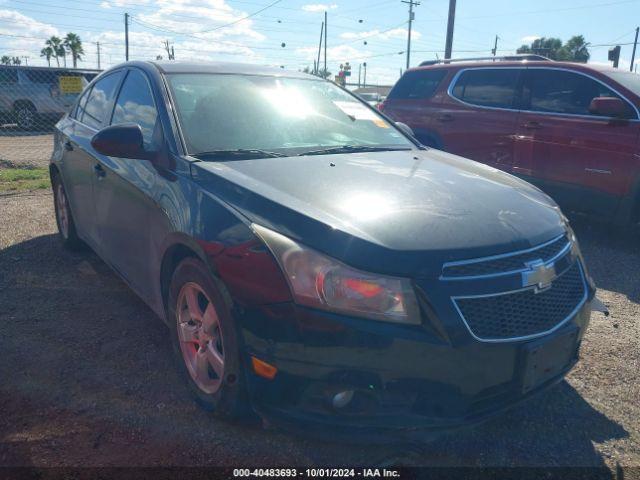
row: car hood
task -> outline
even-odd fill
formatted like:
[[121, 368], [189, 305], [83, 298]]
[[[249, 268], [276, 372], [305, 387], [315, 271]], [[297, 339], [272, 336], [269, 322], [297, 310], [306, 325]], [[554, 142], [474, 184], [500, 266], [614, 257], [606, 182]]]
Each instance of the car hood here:
[[357, 267], [388, 273], [421, 274], [446, 261], [480, 257], [533, 247], [565, 231], [563, 217], [555, 203], [538, 189], [523, 181], [493, 168], [453, 155], [431, 149], [423, 151], [418, 150], [291, 157], [219, 162], [196, 162], [192, 164], [193, 177], [210, 193], [240, 212], [251, 221], [272, 229]]

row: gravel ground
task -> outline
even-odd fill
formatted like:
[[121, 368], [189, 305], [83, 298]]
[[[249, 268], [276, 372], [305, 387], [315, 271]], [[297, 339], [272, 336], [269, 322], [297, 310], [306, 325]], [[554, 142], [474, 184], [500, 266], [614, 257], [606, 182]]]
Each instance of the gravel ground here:
[[[167, 331], [151, 312], [93, 253], [72, 254], [62, 250], [56, 238], [51, 195], [47, 192], [0, 196], [0, 465], [73, 466], [158, 465], [219, 465], [234, 466], [374, 464], [397, 453], [394, 447], [351, 446], [297, 438], [285, 433], [264, 430], [255, 425], [235, 425], [214, 419], [191, 401], [172, 364]], [[478, 427], [461, 431], [424, 446], [406, 462], [413, 465], [470, 466], [608, 466], [614, 473], [618, 466], [640, 466], [640, 340], [638, 318], [640, 311], [640, 251], [638, 239], [577, 218], [574, 223], [590, 269], [600, 289], [599, 296], [612, 310], [609, 318], [595, 312], [582, 349], [582, 360], [565, 381], [544, 394]]]
[[4, 166], [19, 167], [48, 167], [53, 147], [53, 135], [49, 133], [31, 132], [13, 132], [6, 129], [0, 128], [0, 167]]

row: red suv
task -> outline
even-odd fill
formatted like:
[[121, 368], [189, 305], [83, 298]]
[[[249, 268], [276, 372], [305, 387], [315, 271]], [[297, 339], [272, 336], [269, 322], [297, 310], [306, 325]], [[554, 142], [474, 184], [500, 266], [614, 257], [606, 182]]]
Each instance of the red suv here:
[[638, 223], [640, 219], [640, 152], [638, 142], [640, 127], [640, 75], [620, 70], [544, 59], [526, 60], [511, 58], [494, 61], [476, 60], [467, 61], [427, 62], [407, 71], [393, 88], [381, 109], [392, 118], [410, 126], [419, 140], [424, 144], [482, 162], [524, 178], [547, 192], [565, 208], [608, 217], [619, 224]]

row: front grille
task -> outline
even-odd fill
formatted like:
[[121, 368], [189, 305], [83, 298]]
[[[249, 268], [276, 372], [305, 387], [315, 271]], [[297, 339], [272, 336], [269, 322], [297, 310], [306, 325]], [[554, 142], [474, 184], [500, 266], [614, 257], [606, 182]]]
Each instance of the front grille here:
[[547, 332], [567, 320], [572, 314], [586, 300], [586, 288], [580, 263], [576, 261], [574, 265], [553, 281], [549, 289], [536, 293], [535, 288], [488, 296], [460, 298], [453, 299], [467, 326], [473, 335], [480, 340], [496, 341], [533, 336]]
[[494, 275], [523, 270], [528, 262], [540, 259], [546, 263], [558, 256], [565, 248], [568, 252], [569, 241], [565, 235], [562, 236], [552, 241], [535, 248], [522, 252], [483, 259], [479, 259], [445, 264], [442, 275], [443, 278], [457, 278]]

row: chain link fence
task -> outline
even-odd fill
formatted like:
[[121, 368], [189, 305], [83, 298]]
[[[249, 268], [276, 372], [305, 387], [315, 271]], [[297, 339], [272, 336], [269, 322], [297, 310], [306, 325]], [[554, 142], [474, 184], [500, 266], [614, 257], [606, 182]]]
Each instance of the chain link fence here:
[[66, 112], [83, 89], [100, 71], [88, 70], [2, 65], [0, 69], [0, 168], [22, 168], [47, 167], [53, 147], [53, 129], [55, 124]]

